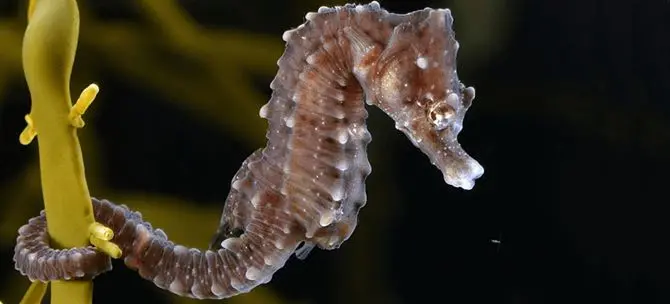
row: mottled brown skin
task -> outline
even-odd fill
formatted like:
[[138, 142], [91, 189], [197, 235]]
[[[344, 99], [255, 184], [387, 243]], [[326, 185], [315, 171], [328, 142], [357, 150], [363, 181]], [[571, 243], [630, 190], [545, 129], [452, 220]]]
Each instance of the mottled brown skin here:
[[[269, 120], [268, 145], [263, 151], [257, 166], [277, 173], [272, 181], [293, 217], [299, 224], [294, 234], [303, 234], [304, 242], [325, 249], [336, 249], [351, 235], [357, 224], [357, 213], [366, 201], [364, 180], [371, 171], [364, 152], [371, 138], [365, 126], [366, 112], [363, 100], [379, 107], [396, 121], [398, 126], [444, 173], [447, 183], [471, 189], [460, 180], [473, 180], [483, 173], [480, 166], [461, 149], [456, 139], [462, 125], [462, 120], [474, 96], [474, 89], [465, 89], [458, 79], [455, 71], [457, 44], [451, 30], [451, 18], [448, 11], [427, 9], [404, 15], [391, 14], [373, 5], [364, 6], [348, 5], [334, 9], [326, 8], [306, 16], [307, 22], [295, 30], [284, 33], [288, 48], [278, 63], [280, 69], [271, 87], [274, 91], [272, 99], [261, 111], [261, 115]], [[213, 245], [231, 235], [228, 231], [243, 231], [253, 210], [250, 195], [243, 200], [231, 195], [222, 216], [221, 227]], [[441, 115], [447, 113], [453, 117], [446, 127], [437, 129], [433, 123]], [[415, 63], [420, 55], [430, 59], [430, 66], [422, 68]], [[345, 129], [349, 140], [338, 142], [338, 130]], [[347, 170], [336, 169], [337, 160], [348, 160]], [[458, 97], [457, 104], [444, 102], [452, 92]], [[333, 216], [324, 227], [318, 223]], [[366, 160], [356, 162], [357, 157]]]
[[[359, 62], [355, 68], [356, 74], [361, 82], [368, 85], [365, 90], [370, 103], [377, 106], [395, 120], [397, 128], [406, 134], [411, 141], [424, 152], [443, 173], [448, 184], [470, 190], [474, 185], [474, 180], [483, 175], [483, 168], [463, 150], [456, 139], [462, 129], [463, 119], [474, 98], [474, 88], [466, 88], [458, 79], [456, 69], [456, 59], [458, 45], [451, 27], [453, 21], [448, 10], [425, 9], [413, 13], [409, 18], [414, 21], [399, 24], [393, 28], [393, 32], [386, 45], [382, 45], [362, 39], [364, 45], [358, 48], [374, 48], [373, 54], [380, 54], [373, 59], [372, 55]], [[437, 124], [435, 119], [441, 115], [449, 117], [442, 117]]]
[[[136, 213], [107, 201], [92, 200], [97, 219], [116, 233], [113, 241], [121, 247], [126, 265], [137, 270], [140, 276], [178, 295], [197, 298], [224, 298], [249, 291], [260, 284], [267, 283], [293, 253], [303, 259], [314, 246], [329, 250], [337, 248], [351, 236], [357, 224], [358, 211], [366, 204], [365, 178], [372, 172], [366, 151], [371, 138], [366, 126], [366, 102], [380, 108], [396, 122], [396, 126], [440, 168], [448, 184], [470, 190], [484, 169], [463, 151], [457, 141], [464, 116], [474, 97], [474, 90], [461, 84], [456, 74], [456, 54], [458, 46], [451, 28], [452, 19], [449, 10], [426, 9], [402, 15], [389, 13], [373, 2], [367, 5], [349, 5], [333, 8], [320, 8], [318, 13], [307, 13], [305, 24], [284, 34], [287, 49], [278, 62], [279, 70], [270, 87], [274, 90], [270, 101], [261, 108], [260, 115], [268, 120], [267, 146], [252, 153], [234, 176], [217, 231], [208, 250], [190, 249], [170, 242], [161, 230], [155, 230]], [[33, 280], [50, 280], [94, 276], [109, 269], [110, 263], [91, 247], [69, 251], [55, 250], [49, 247], [44, 215], [33, 219], [19, 231], [15, 256], [16, 268]]]

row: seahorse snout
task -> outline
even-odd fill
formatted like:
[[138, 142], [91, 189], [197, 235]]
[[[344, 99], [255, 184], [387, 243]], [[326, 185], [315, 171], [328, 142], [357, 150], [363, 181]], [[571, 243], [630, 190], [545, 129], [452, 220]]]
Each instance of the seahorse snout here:
[[446, 183], [452, 186], [461, 188], [465, 190], [470, 190], [475, 186], [475, 181], [483, 175], [485, 169], [476, 160], [468, 156], [465, 160], [453, 164], [443, 169], [444, 179]]

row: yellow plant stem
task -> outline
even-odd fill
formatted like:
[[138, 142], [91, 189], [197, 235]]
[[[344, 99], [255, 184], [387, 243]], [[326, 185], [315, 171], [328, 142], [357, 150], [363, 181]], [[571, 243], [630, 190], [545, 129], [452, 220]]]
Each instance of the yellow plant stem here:
[[[30, 4], [29, 20], [24, 37], [23, 50], [23, 66], [26, 80], [31, 93], [32, 105], [30, 116], [32, 124], [32, 133], [37, 135], [39, 150], [41, 181], [48, 228], [52, 247], [60, 248], [83, 247], [89, 245], [89, 226], [95, 222], [88, 188], [85, 178], [82, 154], [76, 132], [69, 118], [72, 105], [70, 94], [69, 83], [76, 50], [79, 32], [79, 15], [76, 0], [33, 0]], [[53, 281], [51, 285], [51, 304], [66, 304], [92, 303], [92, 281]]]
[[30, 286], [28, 290], [25, 294], [20, 303], [21, 304], [34, 304], [41, 303], [43, 297], [46, 291], [48, 284], [40, 281], [34, 281]]

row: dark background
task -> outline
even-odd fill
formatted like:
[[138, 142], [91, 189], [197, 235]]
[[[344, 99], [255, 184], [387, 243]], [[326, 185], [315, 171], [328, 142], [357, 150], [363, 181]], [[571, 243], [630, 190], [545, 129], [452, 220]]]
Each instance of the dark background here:
[[[368, 179], [368, 201], [354, 236], [336, 251], [313, 251], [306, 261], [291, 259], [269, 284], [224, 302], [245, 303], [670, 303], [667, 194], [670, 163], [670, 2], [663, 0], [566, 0], [556, 1], [520, 0], [380, 1], [388, 11], [402, 13], [427, 7], [451, 7], [460, 46], [458, 72], [462, 81], [477, 88], [477, 98], [468, 114], [459, 141], [487, 170], [471, 192], [446, 186], [438, 170], [393, 127], [393, 122], [377, 109], [370, 109], [369, 129], [373, 136], [369, 151], [373, 172]], [[322, 5], [345, 4], [332, 1], [211, 1], [200, 0], [164, 1], [80, 1], [82, 28], [72, 85], [74, 98], [91, 81], [101, 85], [101, 93], [84, 118], [88, 125], [80, 132], [91, 193], [138, 208], [154, 225], [163, 227], [173, 239], [191, 246], [205, 247], [215, 227], [232, 177], [245, 157], [264, 144], [265, 123], [256, 113], [271, 95], [269, 88], [282, 48], [281, 33], [302, 23], [304, 14]], [[41, 209], [36, 145], [22, 146], [17, 142], [31, 101], [20, 68], [20, 41], [25, 25], [25, 4], [20, 1], [0, 1], [0, 245], [0, 301], [17, 304], [29, 282], [14, 271], [11, 259], [16, 229]], [[117, 262], [113, 271], [96, 278], [94, 303], [194, 303], [159, 290]]]

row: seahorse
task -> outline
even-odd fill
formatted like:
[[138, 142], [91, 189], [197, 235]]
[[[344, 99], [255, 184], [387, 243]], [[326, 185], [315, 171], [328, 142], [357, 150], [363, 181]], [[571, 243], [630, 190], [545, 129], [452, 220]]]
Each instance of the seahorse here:
[[[357, 225], [358, 213], [367, 201], [365, 181], [372, 170], [365, 151], [372, 138], [366, 127], [366, 104], [378, 107], [395, 121], [396, 125], [441, 171], [447, 184], [469, 190], [484, 172], [483, 167], [463, 150], [456, 138], [462, 129], [464, 117], [475, 96], [475, 90], [461, 83], [456, 72], [456, 58], [459, 45], [452, 30], [453, 20], [449, 9], [425, 9], [403, 14], [389, 13], [374, 1], [365, 5], [348, 4], [334, 7], [322, 7], [307, 14], [305, 23], [284, 33], [285, 51], [278, 62], [278, 73], [270, 85], [272, 92], [271, 98], [258, 113], [268, 121], [267, 146], [250, 154], [232, 180], [230, 192], [225, 202], [219, 227], [208, 249], [203, 251], [174, 244], [161, 229], [154, 229], [137, 212], [105, 200], [92, 199], [96, 220], [112, 229], [115, 234], [113, 241], [122, 249], [125, 263], [159, 287], [179, 295], [201, 299], [221, 299], [249, 291], [261, 284], [267, 283], [292, 255], [304, 259], [314, 246], [328, 251], [338, 248], [351, 236]], [[18, 270], [32, 280], [91, 278], [111, 268], [110, 259], [92, 247], [57, 250], [50, 247], [44, 212], [20, 228], [14, 258]]]

